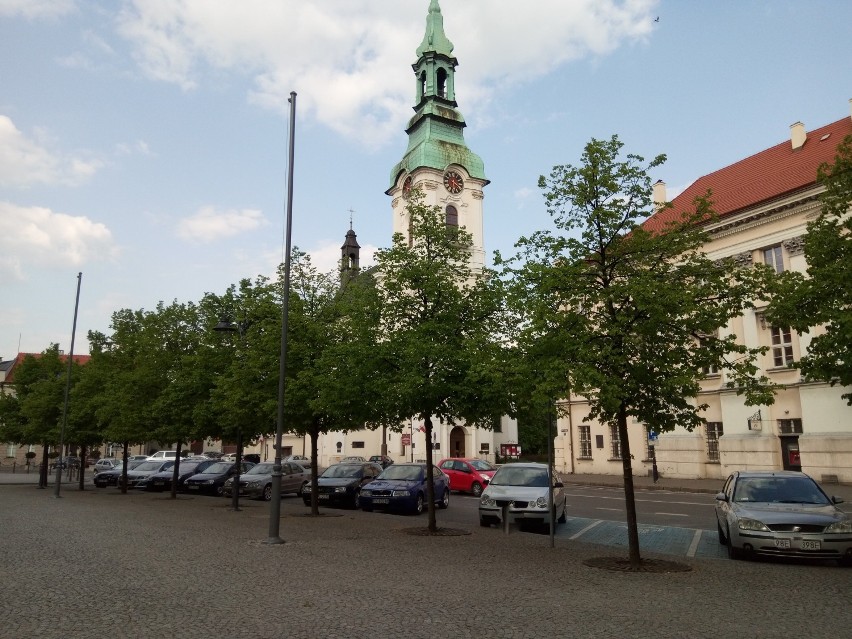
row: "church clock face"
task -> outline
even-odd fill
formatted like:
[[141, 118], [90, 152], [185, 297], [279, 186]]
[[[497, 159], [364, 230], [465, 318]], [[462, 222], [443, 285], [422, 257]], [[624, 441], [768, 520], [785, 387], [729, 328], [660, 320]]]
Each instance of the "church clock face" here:
[[444, 174], [443, 183], [448, 192], [456, 195], [462, 191], [464, 184], [462, 177], [457, 171], [448, 171]]

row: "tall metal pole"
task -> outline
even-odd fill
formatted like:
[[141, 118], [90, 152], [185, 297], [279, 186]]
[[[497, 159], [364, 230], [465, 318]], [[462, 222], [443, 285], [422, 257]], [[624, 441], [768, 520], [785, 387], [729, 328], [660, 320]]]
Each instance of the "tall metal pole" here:
[[553, 548], [555, 544], [554, 535], [555, 537], [555, 526], [556, 520], [554, 504], [554, 455], [553, 436], [554, 438], [553, 428], [555, 420], [555, 413], [556, 409], [555, 404], [553, 405], [554, 416], [548, 416], [548, 476], [549, 480], [548, 501], [550, 525], [549, 526], [549, 535], [550, 547]]
[[75, 306], [72, 329], [70, 352], [68, 358], [68, 366], [63, 409], [59, 448], [60, 454], [60, 461], [57, 465], [54, 497], [59, 499], [60, 495], [62, 468], [62, 462], [67, 456], [64, 455], [64, 437], [67, 421], [67, 417], [74, 349], [76, 328], [81, 284], [82, 273], [79, 272], [77, 278], [77, 286]]
[[282, 462], [282, 449], [284, 410], [284, 394], [286, 367], [290, 276], [293, 187], [296, 92], [291, 91], [289, 100], [290, 106], [290, 125], [288, 181], [286, 211], [284, 271], [284, 287], [282, 305], [282, 322], [279, 367], [278, 402], [275, 448], [275, 457], [272, 475], [272, 491], [270, 509], [269, 534], [266, 543], [273, 544], [280, 544], [284, 543], [280, 536], [280, 513]]

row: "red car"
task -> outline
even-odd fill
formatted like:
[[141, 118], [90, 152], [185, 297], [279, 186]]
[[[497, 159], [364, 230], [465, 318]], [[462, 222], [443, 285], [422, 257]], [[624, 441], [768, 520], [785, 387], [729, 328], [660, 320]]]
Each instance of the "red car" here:
[[447, 458], [440, 461], [438, 467], [450, 477], [450, 487], [452, 491], [457, 491], [471, 493], [478, 498], [487, 484], [491, 480], [497, 469], [489, 463], [483, 460], [475, 458]]

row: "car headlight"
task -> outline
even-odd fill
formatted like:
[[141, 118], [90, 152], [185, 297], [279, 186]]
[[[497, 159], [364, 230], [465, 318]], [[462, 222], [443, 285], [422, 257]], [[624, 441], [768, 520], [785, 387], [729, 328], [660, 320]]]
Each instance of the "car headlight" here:
[[548, 501], [546, 497], [542, 496], [538, 497], [533, 505], [538, 508], [546, 508], [548, 504]]
[[769, 528], [764, 524], [758, 520], [747, 518], [742, 518], [738, 520], [738, 529], [744, 530], [770, 532]]
[[215, 482], [215, 480], [211, 479], [204, 481], [204, 484], [209, 485], [213, 485]]
[[232, 486], [233, 482], [233, 479], [229, 479], [225, 481], [224, 485], [225, 487], [229, 487]]
[[397, 497], [406, 497], [410, 495], [410, 494], [408, 490], [395, 490], [392, 492], [392, 496]]
[[306, 483], [302, 490], [303, 493], [311, 493], [312, 491], [312, 487], [310, 483]]
[[247, 483], [247, 487], [253, 488], [257, 488], [259, 487], [261, 482], [259, 481], [252, 481]]
[[344, 486], [342, 487], [336, 487], [334, 488], [334, 492], [338, 493], [342, 493], [346, 492], [347, 488]]
[[495, 506], [496, 502], [490, 495], [482, 494], [480, 501], [480, 505], [488, 507]]
[[827, 527], [824, 532], [829, 534], [838, 533], [852, 533], [852, 520], [845, 520], [843, 521], [839, 521], [832, 524]]
[[362, 489], [361, 494], [363, 496], [371, 496], [372, 494], [372, 490], [368, 489]]

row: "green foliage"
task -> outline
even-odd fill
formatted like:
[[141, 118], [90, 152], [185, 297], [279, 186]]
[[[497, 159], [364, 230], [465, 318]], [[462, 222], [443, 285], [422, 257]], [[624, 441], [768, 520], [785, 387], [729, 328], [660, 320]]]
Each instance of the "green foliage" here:
[[702, 422], [701, 405], [695, 402], [703, 368], [711, 364], [726, 369], [735, 386], [752, 403], [771, 403], [773, 394], [766, 378], [755, 378], [757, 350], [738, 345], [733, 336], [721, 337], [718, 330], [740, 314], [765, 290], [771, 274], [764, 268], [737, 270], [729, 261], [712, 262], [700, 250], [708, 239], [702, 224], [714, 216], [707, 197], [695, 201], [695, 211], [685, 212], [663, 232], [649, 232], [640, 224], [652, 211], [650, 172], [666, 159], [661, 155], [647, 164], [637, 155], [621, 156], [622, 143], [615, 136], [608, 141], [592, 140], [585, 148], [581, 166], [558, 166], [539, 182], [558, 233], [543, 231], [518, 241], [519, 256], [505, 263], [504, 275], [512, 279], [512, 301], [519, 319], [518, 346], [521, 378], [531, 383], [534, 396], [553, 399], [573, 393], [588, 397], [593, 418], [616, 424], [621, 411], [664, 432], [679, 425], [690, 429]]
[[[852, 272], [852, 151], [852, 135], [840, 144], [833, 165], [824, 164], [819, 168], [818, 179], [825, 187], [820, 215], [808, 224], [804, 242], [804, 251], [808, 266], [806, 276], [793, 270], [784, 273], [766, 315], [774, 325], [791, 327], [801, 333], [808, 332], [815, 326], [822, 325], [824, 332], [813, 337], [808, 350], [795, 365], [806, 377], [828, 381], [832, 385], [852, 386]], [[852, 391], [841, 395], [852, 406]]]

